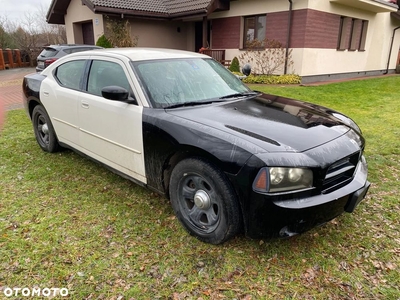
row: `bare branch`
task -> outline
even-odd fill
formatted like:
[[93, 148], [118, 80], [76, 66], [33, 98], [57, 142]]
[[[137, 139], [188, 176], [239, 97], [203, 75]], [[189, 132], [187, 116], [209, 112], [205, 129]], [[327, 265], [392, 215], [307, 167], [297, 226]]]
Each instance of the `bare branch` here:
[[9, 21], [6, 16], [0, 15], [0, 48], [10, 47], [11, 48], [19, 48], [27, 53], [32, 64], [35, 62], [37, 57], [45, 45], [66, 43], [66, 37], [65, 26], [49, 24], [46, 21], [46, 16], [47, 10], [42, 5], [34, 12], [26, 12], [20, 20], [16, 21]]
[[[263, 74], [267, 75], [278, 74], [282, 74], [286, 58], [286, 50], [280, 42], [275, 40], [265, 39], [261, 41], [256, 39], [246, 44], [246, 51], [238, 57], [244, 63], [242, 64], [249, 63], [255, 67], [253, 71], [257, 74]], [[292, 53], [292, 49], [290, 49], [287, 57], [288, 61], [288, 67], [293, 65]]]

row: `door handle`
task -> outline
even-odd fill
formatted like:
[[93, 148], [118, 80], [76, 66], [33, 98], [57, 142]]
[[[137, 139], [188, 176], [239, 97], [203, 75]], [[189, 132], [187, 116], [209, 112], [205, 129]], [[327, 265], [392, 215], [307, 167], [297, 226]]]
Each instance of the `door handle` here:
[[89, 104], [85, 102], [81, 102], [81, 106], [86, 109], [90, 108], [89, 107]]

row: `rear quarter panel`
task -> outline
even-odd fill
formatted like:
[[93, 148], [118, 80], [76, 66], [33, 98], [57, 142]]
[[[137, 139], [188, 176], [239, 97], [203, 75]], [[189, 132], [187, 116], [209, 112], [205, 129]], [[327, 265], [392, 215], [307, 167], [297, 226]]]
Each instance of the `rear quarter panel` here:
[[33, 74], [26, 75], [23, 80], [22, 86], [23, 96], [23, 101], [24, 107], [29, 117], [31, 118], [32, 113], [33, 109], [36, 105], [41, 103], [40, 96], [40, 92], [42, 81], [47, 77], [38, 73], [31, 73]]

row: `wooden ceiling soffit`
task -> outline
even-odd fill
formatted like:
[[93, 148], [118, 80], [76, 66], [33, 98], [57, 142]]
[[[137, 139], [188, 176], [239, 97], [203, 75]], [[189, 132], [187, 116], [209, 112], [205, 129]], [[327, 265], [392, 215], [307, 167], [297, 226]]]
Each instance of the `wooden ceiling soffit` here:
[[51, 24], [65, 24], [64, 16], [68, 7], [70, 3], [70, 0], [64, 1], [52, 0], [51, 4], [46, 16], [46, 21]]
[[230, 1], [228, 0], [212, 0], [210, 4], [207, 9], [207, 14], [212, 14], [210, 13], [221, 11], [225, 11], [230, 9]]
[[86, 5], [87, 7], [93, 11], [95, 6], [94, 6], [92, 2], [88, 0], [81, 0], [82, 4]]

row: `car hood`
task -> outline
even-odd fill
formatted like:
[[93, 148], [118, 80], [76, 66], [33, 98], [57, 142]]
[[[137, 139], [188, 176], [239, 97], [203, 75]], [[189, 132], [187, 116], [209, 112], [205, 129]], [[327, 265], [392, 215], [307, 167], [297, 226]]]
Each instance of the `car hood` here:
[[302, 152], [333, 140], [350, 130], [341, 120], [334, 116], [338, 112], [313, 104], [272, 95], [260, 94], [259, 96], [248, 99], [228, 101], [216, 104], [172, 109], [166, 109], [169, 114], [226, 132], [254, 144], [268, 152], [288, 151], [293, 152]]

